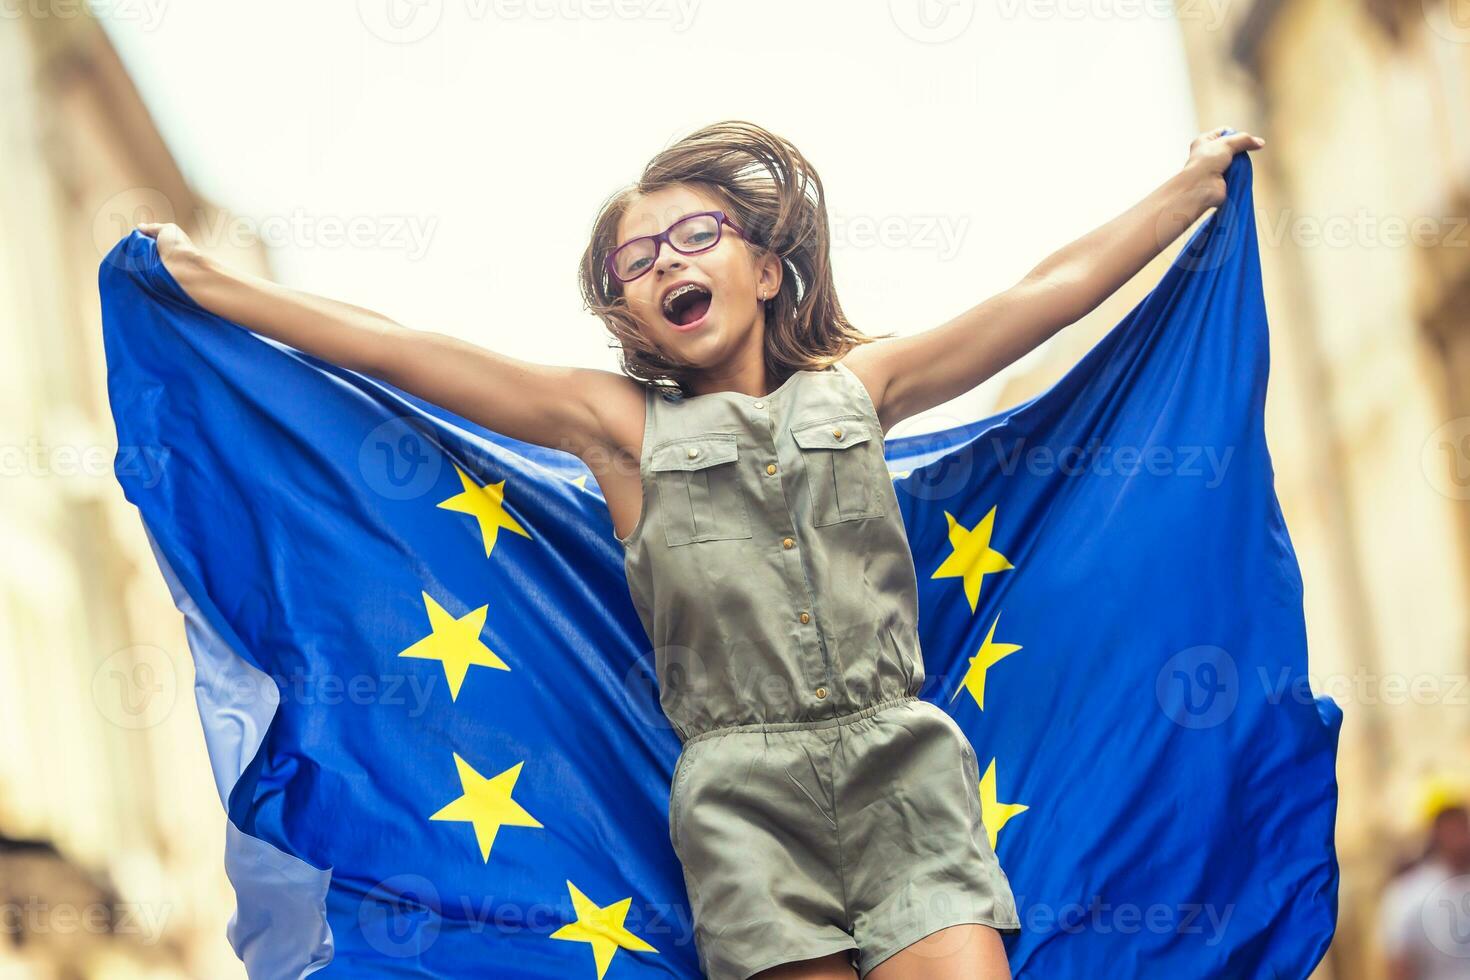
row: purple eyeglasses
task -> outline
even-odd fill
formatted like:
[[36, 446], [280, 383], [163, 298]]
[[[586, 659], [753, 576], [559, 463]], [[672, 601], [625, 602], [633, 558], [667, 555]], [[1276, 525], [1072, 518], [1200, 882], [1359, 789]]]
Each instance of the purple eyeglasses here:
[[690, 255], [706, 251], [720, 242], [722, 225], [728, 225], [744, 238], [744, 232], [723, 211], [716, 210], [687, 214], [659, 234], [633, 238], [616, 249], [608, 256], [606, 263], [610, 274], [620, 282], [625, 283], [639, 278], [654, 266], [662, 244], [666, 243], [682, 254]]

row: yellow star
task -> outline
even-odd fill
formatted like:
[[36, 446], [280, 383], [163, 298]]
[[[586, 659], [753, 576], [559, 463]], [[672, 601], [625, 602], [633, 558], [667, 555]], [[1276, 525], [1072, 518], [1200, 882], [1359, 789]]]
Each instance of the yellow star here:
[[425, 592], [421, 592], [431, 626], [431, 633], [398, 654], [399, 657], [436, 660], [441, 662], [450, 687], [452, 701], [456, 699], [469, 667], [474, 664], [509, 671], [509, 666], [478, 639], [486, 619], [488, 606], [481, 606], [457, 620]]
[[568, 880], [567, 884], [576, 914], [576, 921], [561, 927], [551, 934], [551, 938], [589, 943], [593, 951], [599, 980], [603, 978], [618, 948], [657, 953], [657, 949], [627, 930], [623, 925], [631, 904], [631, 897], [600, 908]]
[[586, 489], [587, 474], [583, 474], [578, 476], [570, 481], [581, 489]]
[[1023, 647], [1019, 644], [1001, 643], [994, 642], [994, 636], [999, 617], [998, 613], [981, 647], [977, 654], [969, 658], [970, 665], [960, 685], [952, 696], [951, 701], [962, 690], [967, 690], [973, 698], [980, 709], [984, 710], [984, 702], [986, 671], [1000, 660]]
[[471, 515], [477, 519], [483, 539], [486, 557], [490, 556], [498, 536], [498, 530], [503, 527], [530, 539], [530, 534], [505, 510], [504, 501], [505, 480], [481, 487], [455, 464], [455, 469], [463, 488], [462, 492], [437, 504], [441, 508]]
[[498, 830], [503, 825], [540, 828], [544, 826], [527, 812], [511, 795], [524, 762], [519, 763], [487, 780], [456, 753], [454, 757], [464, 795], [434, 813], [429, 819], [472, 823], [483, 860], [487, 863]]
[[896, 479], [900, 479], [905, 478], [911, 474], [912, 470], [896, 471], [890, 471], [890, 477]]
[[992, 850], [996, 847], [1000, 830], [1014, 817], [1028, 809], [1027, 805], [1012, 803], [999, 803], [997, 797], [996, 760], [992, 758], [979, 785], [979, 796], [981, 805], [982, 821], [986, 829]]
[[949, 525], [948, 536], [952, 552], [932, 575], [933, 579], [962, 576], [966, 595], [973, 613], [977, 607], [982, 580], [985, 574], [1012, 569], [1013, 565], [1001, 554], [990, 547], [996, 507], [993, 507], [973, 530], [964, 528], [947, 510], [945, 515]]

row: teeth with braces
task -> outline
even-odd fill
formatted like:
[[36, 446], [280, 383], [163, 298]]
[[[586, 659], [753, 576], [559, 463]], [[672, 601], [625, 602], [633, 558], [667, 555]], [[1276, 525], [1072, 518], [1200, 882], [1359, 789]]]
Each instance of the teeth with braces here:
[[688, 283], [674, 289], [665, 297], [662, 307], [664, 314], [672, 319], [672, 305], [675, 299], [687, 292], [694, 290], [709, 292], [705, 288], [697, 284], [692, 283]]

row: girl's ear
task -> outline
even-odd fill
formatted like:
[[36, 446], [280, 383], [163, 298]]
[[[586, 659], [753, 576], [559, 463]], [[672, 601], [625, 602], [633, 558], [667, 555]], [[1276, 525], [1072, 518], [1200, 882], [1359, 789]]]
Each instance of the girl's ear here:
[[783, 270], [780, 257], [770, 251], [765, 251], [760, 256], [757, 263], [757, 293], [764, 293], [763, 298], [767, 299], [774, 298], [780, 291]]

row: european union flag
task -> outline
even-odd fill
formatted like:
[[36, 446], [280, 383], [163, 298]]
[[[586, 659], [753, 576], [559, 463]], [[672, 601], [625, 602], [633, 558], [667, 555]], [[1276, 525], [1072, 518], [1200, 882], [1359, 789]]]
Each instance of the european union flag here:
[[[188, 632], [206, 738], [229, 824], [226, 866], [239, 899], [228, 937], [254, 977], [345, 976], [613, 978], [698, 976], [686, 895], [667, 831], [667, 796], [678, 740], [659, 710], [651, 650], [628, 597], [620, 547], [591, 475], [575, 456], [505, 438], [386, 385], [281, 345], [203, 311], [173, 282], [149, 238], [134, 231], [105, 258], [99, 276], [120, 485], [137, 508]], [[1268, 342], [1247, 154], [1227, 171], [1229, 198], [1193, 235], [1156, 288], [1047, 392], [989, 419], [886, 444], [919, 576], [928, 698], [954, 715], [978, 750], [984, 821], [1015, 891], [1024, 931], [1007, 942], [1017, 977], [1306, 977], [1334, 933], [1338, 872], [1333, 843], [1338, 706], [1310, 695], [1299, 568], [1276, 500], [1264, 429]]]

